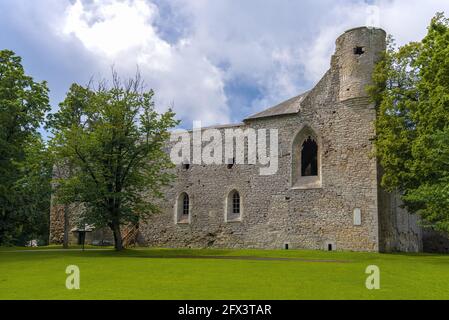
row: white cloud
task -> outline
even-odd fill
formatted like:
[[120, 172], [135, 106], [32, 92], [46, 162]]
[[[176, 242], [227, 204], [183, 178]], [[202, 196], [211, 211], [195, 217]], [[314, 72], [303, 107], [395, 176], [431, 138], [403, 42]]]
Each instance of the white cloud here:
[[188, 121], [198, 119], [207, 124], [221, 123], [229, 121], [229, 112], [224, 93], [224, 85], [221, 71], [211, 63], [204, 54], [196, 49], [187, 38], [177, 44], [173, 45], [162, 39], [158, 34], [153, 22], [158, 16], [158, 8], [150, 2], [142, 0], [127, 0], [123, 1], [103, 0], [95, 0], [87, 6], [82, 0], [78, 0], [69, 6], [65, 13], [65, 22], [62, 30], [65, 37], [74, 37], [83, 44], [85, 48], [97, 56], [101, 70], [106, 70], [112, 65], [116, 66], [120, 73], [127, 74], [135, 72], [137, 64], [147, 84], [156, 90], [158, 106], [165, 107], [173, 104], [178, 116]]
[[151, 24], [157, 12], [157, 8], [153, 5], [140, 0], [129, 2], [99, 1], [94, 2], [95, 6], [89, 9], [85, 8], [82, 1], [78, 0], [72, 5], [68, 7], [66, 14], [66, 20], [63, 32], [67, 34], [73, 33], [89, 50], [98, 51], [110, 56], [114, 56], [119, 53], [134, 48], [138, 48], [150, 42], [146, 41], [150, 38], [153, 51], [160, 54], [161, 56], [166, 55], [169, 50], [169, 46], [161, 40], [157, 38]]
[[379, 0], [381, 26], [389, 33], [393, 35], [397, 41], [398, 44], [402, 45], [411, 41], [416, 41], [420, 40], [425, 36], [427, 32], [426, 28], [429, 24], [432, 17], [438, 12], [445, 12], [447, 17], [449, 14], [449, 1], [445, 0], [428, 0], [424, 1], [420, 0], [397, 0], [393, 1], [389, 0]]
[[[7, 23], [7, 27], [22, 24], [17, 30], [33, 38], [42, 52], [48, 49], [50, 61], [56, 56], [61, 70], [50, 70], [54, 73], [68, 71], [63, 75], [70, 81], [80, 81], [93, 75], [107, 75], [112, 64], [125, 76], [133, 74], [138, 64], [148, 86], [155, 89], [160, 107], [174, 103], [175, 110], [188, 127], [193, 119], [202, 120], [205, 124], [224, 123], [231, 119], [238, 119], [288, 98], [312, 87], [329, 67], [337, 37], [347, 29], [367, 24], [368, 17], [368, 0], [303, 0], [299, 1], [281, 0], [46, 0], [35, 1], [17, 0], [13, 2], [0, 2], [0, 18], [5, 8], [19, 17]], [[399, 44], [421, 39], [432, 16], [438, 11], [449, 13], [449, 0], [380, 0], [370, 1], [380, 8], [380, 25], [397, 39]], [[228, 105], [235, 86], [229, 90], [229, 83], [237, 83], [249, 88], [248, 99], [236, 99], [232, 102], [243, 101], [242, 105]], [[17, 37], [9, 32], [3, 35]], [[57, 69], [57, 63], [49, 64]], [[49, 71], [39, 77], [45, 78]]]
[[[317, 36], [310, 44], [310, 46], [303, 46], [300, 51], [302, 60], [304, 61], [306, 73], [306, 78], [314, 81], [318, 81], [323, 73], [328, 69], [331, 56], [334, 50], [334, 44], [335, 40], [343, 31], [356, 26], [362, 26], [366, 25], [371, 21], [379, 22], [379, 27], [383, 28], [389, 34], [393, 35], [398, 45], [403, 45], [409, 42], [421, 40], [426, 34], [426, 29], [432, 17], [439, 11], [444, 11], [449, 15], [449, 1], [445, 0], [430, 0], [426, 1], [418, 0], [379, 0], [371, 4], [359, 2], [350, 3], [349, 2], [344, 5], [329, 7], [326, 15], [333, 18], [319, 26], [319, 31]], [[369, 9], [374, 5], [377, 9], [379, 16], [371, 19], [370, 14], [377, 12]]]

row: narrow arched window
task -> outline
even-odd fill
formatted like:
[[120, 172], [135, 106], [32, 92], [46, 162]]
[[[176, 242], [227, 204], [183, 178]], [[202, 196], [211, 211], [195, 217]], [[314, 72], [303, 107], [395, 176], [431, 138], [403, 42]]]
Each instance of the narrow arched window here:
[[192, 205], [191, 200], [189, 196], [185, 191], [184, 193], [182, 193], [178, 196], [175, 208], [175, 219], [176, 219], [175, 223], [180, 224], [189, 224], [191, 219], [191, 207]]
[[184, 216], [188, 216], [189, 214], [190, 207], [190, 203], [189, 196], [185, 193], [184, 192], [182, 199], [182, 215]]
[[234, 192], [232, 198], [232, 211], [233, 215], [240, 215], [240, 196], [238, 192]]
[[242, 201], [240, 193], [236, 190], [233, 190], [228, 194], [226, 202], [225, 215], [226, 222], [240, 222], [241, 220], [243, 208], [242, 207]]
[[301, 149], [301, 176], [306, 177], [314, 176], [318, 176], [318, 147], [316, 141], [312, 137], [308, 137], [304, 142]]
[[292, 188], [304, 190], [311, 189], [321, 188], [322, 175], [321, 171], [321, 140], [318, 134], [308, 126], [304, 126], [294, 139], [292, 145], [292, 166], [291, 170]]

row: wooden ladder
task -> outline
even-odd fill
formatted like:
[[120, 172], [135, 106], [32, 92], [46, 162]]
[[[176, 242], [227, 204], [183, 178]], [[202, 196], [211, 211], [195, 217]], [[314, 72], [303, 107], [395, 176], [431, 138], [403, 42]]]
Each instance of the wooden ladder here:
[[139, 231], [139, 225], [137, 224], [133, 224], [128, 226], [124, 229], [123, 244], [124, 247], [128, 247], [136, 244]]

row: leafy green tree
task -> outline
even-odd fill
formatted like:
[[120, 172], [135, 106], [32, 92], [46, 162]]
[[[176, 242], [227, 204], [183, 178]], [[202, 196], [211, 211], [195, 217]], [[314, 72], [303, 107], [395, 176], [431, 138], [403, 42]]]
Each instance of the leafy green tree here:
[[29, 172], [26, 168], [36, 168], [36, 164], [31, 166], [32, 155], [37, 149], [33, 150], [33, 143], [39, 140], [38, 128], [42, 125], [46, 112], [50, 110], [47, 84], [43, 82], [39, 83], [34, 81], [32, 77], [26, 75], [20, 58], [11, 51], [3, 49], [0, 53], [0, 244], [19, 244], [27, 238], [26, 232], [35, 227], [29, 224], [32, 216], [45, 219], [44, 214], [48, 216], [48, 211], [41, 213], [44, 198], [33, 197], [42, 190], [28, 189], [33, 194], [27, 194], [34, 199], [27, 198], [31, 201], [38, 200], [39, 203], [33, 202], [27, 202], [28, 210], [22, 210], [24, 206], [24, 196], [23, 179]]
[[54, 135], [50, 145], [58, 162], [69, 167], [71, 172], [68, 178], [57, 180], [57, 199], [62, 203], [82, 203], [84, 208], [80, 216], [80, 224], [93, 224], [96, 228], [109, 227], [114, 234], [115, 246], [117, 250], [123, 249], [121, 230], [121, 226], [131, 223], [137, 223], [140, 218], [159, 211], [151, 200], [162, 196], [161, 187], [168, 184], [172, 176], [167, 169], [173, 166], [164, 148], [169, 136], [168, 130], [178, 124], [171, 109], [160, 115], [154, 108], [153, 91], [144, 91], [139, 75], [123, 84], [114, 72], [112, 85], [110, 89], [104, 82], [99, 84], [97, 88], [80, 86], [76, 84], [72, 85], [58, 112], [50, 116], [49, 124]]
[[15, 224], [17, 231], [17, 235], [16, 244], [22, 245], [33, 239], [38, 240], [40, 245], [44, 245], [48, 244], [49, 234], [49, 217], [52, 189], [51, 184], [52, 178], [53, 162], [45, 144], [39, 135], [35, 135], [30, 137], [24, 148], [25, 154], [25, 159], [17, 164], [20, 178], [14, 183], [13, 190], [15, 197], [15, 203], [14, 212], [17, 217]]
[[396, 50], [394, 45], [390, 40], [390, 46], [383, 60], [378, 64], [374, 74], [375, 85], [369, 89], [378, 106], [376, 151], [384, 171], [382, 183], [389, 191], [400, 191], [405, 206], [410, 212], [420, 214], [426, 226], [441, 231], [449, 232], [449, 21], [440, 12], [432, 20], [426, 36], [421, 42], [408, 44]]

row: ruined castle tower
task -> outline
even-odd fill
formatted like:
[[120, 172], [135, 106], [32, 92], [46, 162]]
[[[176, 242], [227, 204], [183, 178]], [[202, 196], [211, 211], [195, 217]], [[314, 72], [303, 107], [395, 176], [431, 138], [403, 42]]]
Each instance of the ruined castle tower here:
[[379, 60], [386, 49], [386, 34], [384, 30], [380, 29], [363, 27], [349, 30], [339, 37], [336, 42], [336, 53], [334, 57], [336, 60], [336, 66], [339, 72], [340, 87], [339, 92], [339, 100], [343, 102], [351, 99], [368, 97], [366, 87], [372, 83], [372, 76], [375, 65]]
[[[333, 59], [333, 64], [339, 74], [339, 100], [344, 104], [351, 107], [364, 106], [372, 110], [372, 116], [376, 117], [375, 107], [368, 95], [367, 86], [372, 85], [372, 77], [375, 66], [382, 56], [386, 49], [386, 32], [381, 29], [361, 27], [353, 29], [347, 31], [336, 40], [336, 53]], [[382, 169], [377, 162], [377, 200], [379, 243], [379, 251], [387, 252], [394, 251], [401, 251], [414, 252], [423, 250], [422, 231], [419, 225], [419, 218], [415, 215], [411, 215], [402, 208], [399, 195], [385, 192], [380, 185]]]

